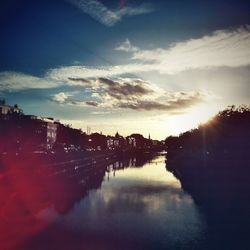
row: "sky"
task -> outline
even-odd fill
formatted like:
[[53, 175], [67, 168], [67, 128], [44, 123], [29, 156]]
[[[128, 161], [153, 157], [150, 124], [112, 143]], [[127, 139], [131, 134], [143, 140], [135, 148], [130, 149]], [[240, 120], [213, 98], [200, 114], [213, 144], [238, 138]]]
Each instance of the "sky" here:
[[51, 117], [86, 131], [88, 125], [92, 132], [101, 132], [105, 134], [114, 134], [118, 131], [122, 135], [126, 136], [132, 133], [139, 133], [157, 139], [164, 139], [170, 135], [177, 135], [197, 126], [230, 105], [250, 104], [250, 1], [232, 0], [202, 1], [190, 0], [184, 1], [174, 0], [133, 0], [108, 1], [104, 0], [41, 0], [33, 1], [28, 0], [18, 1], [13, 0], [0, 2], [0, 23], [1, 27], [0, 52], [0, 98], [5, 98], [7, 102], [12, 105], [16, 103], [28, 114]]

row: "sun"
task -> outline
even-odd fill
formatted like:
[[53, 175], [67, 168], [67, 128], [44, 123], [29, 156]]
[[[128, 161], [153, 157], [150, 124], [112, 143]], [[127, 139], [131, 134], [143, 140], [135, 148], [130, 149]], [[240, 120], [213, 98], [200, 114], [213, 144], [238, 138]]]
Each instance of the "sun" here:
[[169, 130], [168, 132], [172, 135], [179, 135], [179, 134], [189, 130], [192, 129], [196, 128], [201, 124], [206, 122], [217, 113], [220, 109], [210, 104], [205, 104], [207, 105], [200, 105], [193, 108], [189, 110], [184, 114], [179, 114], [171, 116], [173, 117], [168, 118], [167, 125]]

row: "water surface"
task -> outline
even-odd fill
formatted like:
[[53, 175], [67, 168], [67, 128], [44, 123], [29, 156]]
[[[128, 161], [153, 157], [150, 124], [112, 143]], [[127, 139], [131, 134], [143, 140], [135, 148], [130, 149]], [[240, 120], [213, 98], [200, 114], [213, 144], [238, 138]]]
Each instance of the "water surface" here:
[[22, 248], [29, 249], [193, 249], [198, 248], [204, 236], [205, 223], [191, 196], [183, 191], [178, 180], [172, 174], [166, 170], [165, 163], [165, 156], [161, 155], [145, 163], [140, 162], [134, 158], [126, 162], [117, 162], [108, 166], [99, 188], [90, 190], [80, 201], [76, 202], [68, 212], [64, 214], [58, 214], [53, 207], [53, 206], [41, 212], [39, 216], [45, 220], [53, 220], [52, 224], [42, 232], [26, 241]]

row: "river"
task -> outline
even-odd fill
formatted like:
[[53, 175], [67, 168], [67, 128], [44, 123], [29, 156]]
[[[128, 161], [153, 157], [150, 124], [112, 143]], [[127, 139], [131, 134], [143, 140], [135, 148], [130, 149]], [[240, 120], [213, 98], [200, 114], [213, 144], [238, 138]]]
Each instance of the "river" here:
[[191, 196], [182, 190], [180, 183], [172, 174], [166, 170], [165, 159], [165, 155], [159, 155], [146, 161], [139, 161], [135, 159], [131, 159], [125, 163], [121, 162], [117, 162], [108, 166], [99, 185], [91, 189], [68, 210], [60, 214], [53, 205], [39, 212], [39, 219], [44, 220], [51, 221], [46, 228], [26, 239], [17, 249], [114, 249], [198, 249], [203, 239], [206, 226], [205, 221], [200, 213]]

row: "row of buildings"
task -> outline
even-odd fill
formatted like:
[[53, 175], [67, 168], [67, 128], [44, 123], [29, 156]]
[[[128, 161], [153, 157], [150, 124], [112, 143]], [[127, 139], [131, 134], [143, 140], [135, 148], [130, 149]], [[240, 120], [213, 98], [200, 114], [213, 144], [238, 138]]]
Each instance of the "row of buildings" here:
[[0, 152], [17, 151], [62, 151], [67, 152], [84, 150], [88, 151], [113, 150], [122, 149], [120, 150], [139, 149], [149, 149], [160, 145], [160, 142], [149, 138], [145, 138], [139, 134], [135, 134], [125, 137], [121, 136], [117, 132], [115, 136], [106, 136], [101, 133], [97, 133], [87, 134], [81, 130], [73, 128], [67, 125], [61, 124], [59, 121], [49, 117], [42, 117], [31, 115], [25, 115], [18, 105], [11, 106], [6, 104], [4, 101], [0, 101]]

